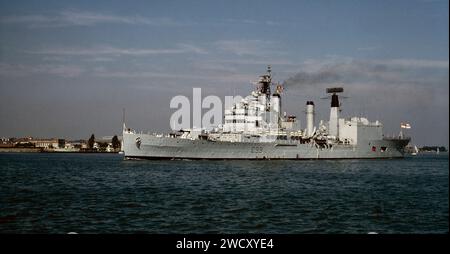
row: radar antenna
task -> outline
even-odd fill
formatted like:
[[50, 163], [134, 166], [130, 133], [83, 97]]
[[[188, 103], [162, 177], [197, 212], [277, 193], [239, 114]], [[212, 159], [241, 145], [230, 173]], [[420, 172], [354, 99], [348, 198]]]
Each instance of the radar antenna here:
[[340, 105], [337, 93], [341, 93], [345, 90], [341, 87], [335, 87], [333, 88], [327, 88], [326, 91], [328, 93], [332, 93], [331, 100], [331, 107], [335, 107], [339, 108], [340, 106]]

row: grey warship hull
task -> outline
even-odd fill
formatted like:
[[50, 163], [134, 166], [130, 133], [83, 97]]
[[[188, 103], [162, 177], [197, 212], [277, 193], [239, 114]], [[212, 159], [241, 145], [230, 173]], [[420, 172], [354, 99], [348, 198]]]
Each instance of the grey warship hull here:
[[195, 140], [175, 138], [149, 134], [123, 133], [124, 155], [125, 159], [194, 159], [221, 160], [286, 160], [290, 159], [294, 160], [309, 159], [353, 159], [400, 158], [404, 157], [404, 148], [410, 140], [407, 139], [393, 139], [371, 140], [354, 145], [336, 144], [332, 146], [321, 147], [311, 144], [303, 144], [293, 141], [259, 142], [230, 142], [203, 140]]
[[[338, 95], [345, 90], [341, 87], [327, 88], [326, 93], [331, 94], [330, 117], [327, 123], [320, 121], [317, 126], [314, 120], [315, 110], [313, 101], [306, 101], [306, 129], [302, 129], [295, 115], [288, 115], [282, 111], [282, 97], [283, 87], [278, 84], [274, 93], [271, 92], [272, 79], [270, 66], [268, 66], [267, 73], [259, 77], [256, 88], [247, 96], [239, 100], [226, 108], [224, 113], [223, 122], [216, 126], [212, 126], [202, 123], [199, 128], [191, 128], [195, 125], [180, 126], [176, 124], [170, 126], [174, 132], [165, 135], [139, 133], [129, 128], [123, 122], [123, 147], [125, 159], [191, 159], [242, 160], [331, 159], [361, 159], [384, 158], [402, 158], [404, 154], [404, 148], [409, 142], [411, 138], [403, 138], [403, 133], [397, 138], [386, 138], [383, 134], [383, 124], [379, 121], [370, 122], [367, 118], [361, 117], [340, 118], [341, 109]], [[401, 128], [407, 128], [405, 124], [401, 122]], [[222, 115], [213, 117], [222, 119]], [[183, 116], [182, 119], [188, 118], [191, 116]], [[196, 112], [200, 117], [202, 112]]]

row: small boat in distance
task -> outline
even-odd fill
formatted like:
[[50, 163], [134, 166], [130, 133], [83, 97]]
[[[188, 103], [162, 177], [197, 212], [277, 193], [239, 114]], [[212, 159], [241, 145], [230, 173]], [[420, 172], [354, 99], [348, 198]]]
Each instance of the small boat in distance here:
[[414, 150], [411, 154], [411, 155], [416, 156], [417, 155], [419, 151], [416, 145], [414, 146]]

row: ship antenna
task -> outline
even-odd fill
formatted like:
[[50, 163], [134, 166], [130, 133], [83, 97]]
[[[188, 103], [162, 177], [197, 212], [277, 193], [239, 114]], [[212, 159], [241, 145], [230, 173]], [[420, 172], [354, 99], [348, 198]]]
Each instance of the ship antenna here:
[[123, 124], [123, 131], [127, 130], [126, 129], [125, 120], [125, 108], [123, 108], [123, 120], [122, 118]]

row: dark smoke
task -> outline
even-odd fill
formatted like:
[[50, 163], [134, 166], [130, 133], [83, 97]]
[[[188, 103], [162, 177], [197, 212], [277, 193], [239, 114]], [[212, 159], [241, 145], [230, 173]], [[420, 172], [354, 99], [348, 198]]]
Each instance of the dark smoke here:
[[309, 72], [301, 71], [286, 80], [283, 84], [287, 87], [306, 87], [312, 85], [324, 84], [329, 85], [334, 85], [337, 83], [344, 83], [346, 84], [360, 82], [370, 82], [389, 83], [408, 80], [415, 80], [417, 73], [415, 69], [388, 63], [379, 63], [371, 61], [357, 60], [352, 60], [350, 61], [336, 62], [327, 65], [314, 72]]
[[331, 83], [342, 82], [343, 80], [342, 76], [337, 72], [335, 68], [328, 68], [313, 72], [300, 72], [291, 77], [284, 81], [283, 85], [286, 87], [302, 86], [306, 86], [320, 84], [326, 84]]

